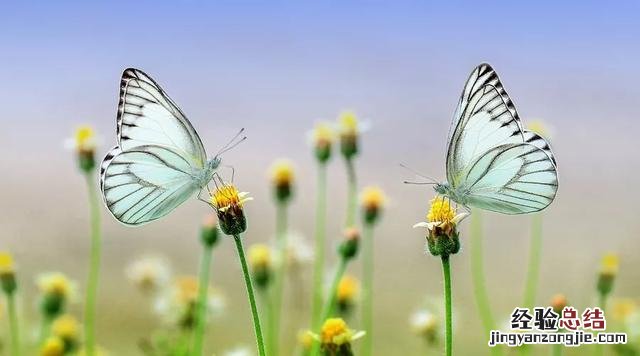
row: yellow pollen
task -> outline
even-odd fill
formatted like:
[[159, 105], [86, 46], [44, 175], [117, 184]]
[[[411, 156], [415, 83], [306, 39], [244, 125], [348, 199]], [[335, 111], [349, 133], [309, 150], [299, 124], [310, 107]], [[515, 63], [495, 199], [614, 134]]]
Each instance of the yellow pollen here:
[[359, 286], [358, 280], [354, 277], [350, 275], [346, 275], [342, 277], [339, 283], [337, 291], [337, 299], [344, 302], [351, 301], [355, 298], [358, 292]]
[[379, 209], [385, 204], [386, 198], [382, 190], [378, 187], [372, 186], [364, 188], [361, 199], [362, 206], [366, 209]]
[[70, 289], [70, 282], [66, 276], [60, 273], [53, 273], [43, 277], [38, 283], [40, 288], [43, 293], [48, 294], [53, 294], [63, 296], [65, 297], [69, 295]]
[[450, 203], [450, 200], [443, 197], [435, 197], [431, 202], [431, 206], [429, 211], [427, 215], [427, 221], [432, 223], [435, 222], [446, 223], [450, 223], [454, 220], [456, 212]]
[[275, 185], [287, 185], [291, 184], [294, 178], [294, 173], [292, 165], [288, 160], [282, 159], [275, 162], [271, 168], [271, 176], [272, 180]]
[[12, 255], [6, 252], [4, 252], [0, 251], [0, 273], [13, 273], [14, 271], [14, 264]]
[[214, 206], [219, 210], [225, 210], [231, 207], [236, 206], [242, 207], [243, 200], [241, 199], [240, 194], [236, 187], [232, 185], [224, 185], [216, 191], [213, 195], [211, 199]]
[[89, 126], [82, 126], [77, 129], [75, 133], [75, 137], [76, 147], [81, 150], [86, 149], [90, 149], [93, 144], [95, 137], [95, 131]]
[[351, 135], [356, 135], [358, 132], [358, 122], [357, 117], [354, 112], [350, 111], [345, 111], [340, 114], [339, 120], [342, 134]]
[[339, 345], [350, 341], [351, 332], [344, 320], [340, 318], [328, 318], [324, 323], [322, 327], [321, 334], [321, 342], [324, 344], [335, 344]]
[[322, 122], [315, 125], [313, 133], [313, 141], [315, 145], [320, 146], [328, 145], [332, 143], [334, 139], [334, 131], [328, 123]]
[[257, 268], [262, 267], [262, 268], [267, 267], [271, 264], [271, 253], [270, 249], [267, 245], [261, 244], [256, 244], [251, 246], [248, 253], [248, 257], [249, 261], [253, 268]]
[[56, 337], [51, 337], [46, 340], [42, 346], [40, 353], [41, 356], [63, 356], [65, 353], [64, 346], [64, 342], [60, 338]]
[[609, 253], [604, 256], [603, 257], [601, 263], [601, 274], [612, 275], [616, 275], [618, 271], [619, 267], [619, 259], [617, 255], [613, 253]]
[[79, 332], [79, 325], [77, 319], [72, 316], [68, 315], [63, 315], [55, 320], [52, 326], [52, 330], [54, 335], [65, 340], [74, 340], [78, 338]]

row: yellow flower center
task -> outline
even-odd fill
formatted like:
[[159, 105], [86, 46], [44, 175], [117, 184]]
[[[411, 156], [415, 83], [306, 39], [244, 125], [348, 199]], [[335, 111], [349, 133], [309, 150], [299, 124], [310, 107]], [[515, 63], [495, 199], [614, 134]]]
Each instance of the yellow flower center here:
[[329, 145], [333, 142], [334, 138], [334, 133], [332, 127], [328, 124], [323, 122], [316, 124], [315, 128], [313, 132], [313, 141], [316, 146], [324, 146]]
[[6, 252], [0, 252], [0, 273], [13, 273], [14, 271], [14, 264], [12, 255]]
[[70, 287], [70, 281], [63, 274], [59, 273], [55, 273], [48, 276], [44, 277], [40, 284], [40, 288], [44, 294], [54, 294], [59, 295], [65, 297], [69, 295]]
[[64, 347], [64, 342], [60, 338], [56, 337], [51, 337], [46, 340], [42, 346], [40, 354], [42, 356], [63, 356], [65, 352]]
[[268, 246], [263, 244], [257, 244], [252, 246], [249, 250], [249, 261], [253, 268], [266, 267], [271, 264], [271, 252]]
[[310, 350], [313, 345], [314, 340], [313, 338], [313, 334], [308, 330], [303, 330], [298, 333], [298, 340], [300, 344], [303, 348], [305, 350]]
[[79, 150], [83, 150], [92, 149], [95, 143], [95, 132], [92, 127], [86, 126], [81, 126], [76, 130], [75, 134], [75, 138], [76, 146]]
[[616, 275], [618, 271], [619, 265], [619, 259], [617, 255], [613, 253], [609, 253], [604, 256], [603, 257], [601, 263], [601, 274], [612, 275]]
[[351, 301], [354, 299], [358, 291], [359, 283], [358, 285], [358, 280], [354, 277], [350, 275], [346, 275], [342, 277], [339, 283], [337, 291], [337, 299], [344, 302]]
[[339, 119], [341, 130], [342, 135], [357, 135], [358, 131], [358, 122], [357, 117], [354, 112], [350, 111], [346, 111], [341, 113]]
[[621, 321], [626, 321], [628, 317], [634, 314], [638, 309], [638, 304], [632, 299], [627, 298], [616, 301], [613, 306], [613, 315], [616, 320]]
[[58, 337], [67, 340], [74, 340], [78, 338], [79, 332], [79, 328], [78, 321], [72, 316], [68, 315], [64, 315], [55, 320], [52, 326], [53, 334]]
[[212, 203], [218, 210], [223, 211], [229, 209], [230, 207], [237, 206], [242, 207], [243, 200], [239, 192], [235, 186], [231, 185], [224, 185], [214, 193], [211, 199]]
[[365, 209], [380, 209], [386, 200], [383, 191], [379, 187], [369, 186], [371, 187], [366, 187], [363, 191], [361, 200], [362, 204]]
[[271, 175], [273, 183], [278, 186], [286, 185], [290, 185], [294, 178], [294, 173], [292, 165], [289, 161], [285, 160], [279, 160], [274, 163], [271, 169]]
[[437, 222], [445, 224], [449, 224], [454, 220], [455, 216], [455, 209], [450, 205], [450, 200], [443, 197], [437, 197], [431, 201], [431, 206], [429, 211], [427, 215], [427, 221], [432, 223]]
[[340, 345], [351, 341], [352, 331], [348, 327], [344, 320], [340, 318], [331, 318], [326, 320], [322, 327], [321, 334], [321, 342], [324, 344], [331, 344]]
[[183, 304], [188, 304], [195, 301], [198, 295], [198, 281], [195, 277], [191, 276], [183, 276], [178, 278], [177, 277], [175, 288], [176, 286], [176, 298], [178, 303]]

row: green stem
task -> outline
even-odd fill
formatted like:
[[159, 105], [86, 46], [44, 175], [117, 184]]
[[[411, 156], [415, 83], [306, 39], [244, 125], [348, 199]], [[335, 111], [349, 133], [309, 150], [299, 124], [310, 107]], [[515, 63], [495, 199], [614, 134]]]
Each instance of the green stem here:
[[552, 349], [553, 355], [554, 356], [561, 356], [563, 351], [562, 346], [562, 344], [554, 344]]
[[90, 251], [90, 262], [87, 286], [85, 306], [85, 348], [87, 356], [95, 356], [95, 313], [101, 253], [101, 244], [100, 217], [99, 202], [94, 185], [93, 172], [91, 171], [85, 173], [88, 192], [90, 215], [91, 246]]
[[201, 260], [199, 276], [197, 310], [196, 324], [195, 329], [193, 345], [193, 351], [192, 355], [197, 356], [203, 356], [203, 349], [204, 337], [207, 315], [207, 302], [209, 287], [210, 272], [212, 256], [212, 245], [203, 244], [203, 248]]
[[315, 330], [318, 326], [322, 306], [324, 273], [325, 253], [326, 244], [325, 240], [326, 236], [326, 198], [327, 185], [326, 178], [326, 164], [320, 163], [318, 167], [316, 209], [315, 238], [315, 256], [313, 278], [313, 295], [312, 306], [311, 327]]
[[445, 331], [445, 352], [447, 356], [452, 356], [453, 337], [452, 326], [452, 311], [451, 284], [450, 263], [449, 256], [444, 256], [443, 254], [442, 259], [443, 274], [444, 286], [445, 308], [446, 315], [445, 322], [446, 320]]
[[[606, 309], [607, 295], [604, 293], [599, 293], [598, 299], [599, 303], [598, 302], [599, 306], [603, 313], [603, 315], [606, 315], [605, 310]], [[596, 346], [594, 352], [595, 356], [600, 356], [604, 354], [604, 345], [600, 344], [596, 344]]]
[[260, 356], [266, 356], [262, 331], [258, 312], [252, 283], [247, 264], [241, 237], [238, 235], [233, 235], [238, 255], [243, 272], [243, 275], [246, 286], [249, 302], [251, 309], [258, 351]]
[[277, 205], [276, 220], [276, 246], [279, 263], [278, 270], [275, 275], [273, 294], [273, 324], [268, 331], [268, 344], [271, 355], [279, 355], [279, 343], [280, 339], [279, 335], [280, 329], [282, 303], [285, 277], [287, 272], [287, 237], [287, 206], [286, 202], [279, 202]]
[[40, 346], [42, 345], [49, 335], [50, 330], [52, 321], [51, 317], [45, 315], [42, 319], [41, 324], [39, 337], [38, 344]]
[[373, 346], [373, 294], [374, 272], [374, 252], [373, 229], [373, 224], [365, 222], [363, 230], [363, 294], [362, 318], [363, 326], [367, 336], [363, 341], [363, 355], [368, 356], [372, 354]]
[[15, 292], [7, 294], [7, 305], [9, 317], [9, 324], [11, 339], [11, 345], [12, 355], [19, 356], [21, 348], [20, 345], [20, 338], [18, 320], [16, 308]]
[[[320, 323], [321, 324], [325, 321], [332, 316], [335, 307], [337, 290], [341, 279], [345, 272], [348, 262], [348, 260], [342, 257], [333, 278], [330, 289], [325, 302], [321, 316]], [[311, 355], [315, 356], [319, 355], [320, 348], [320, 344], [315, 341], [312, 350]], [[320, 333], [321, 325], [317, 328], [319, 335]]]
[[[474, 295], [486, 337], [490, 335], [491, 330], [496, 329], [494, 320], [491, 311], [488, 295], [485, 284], [483, 260], [482, 239], [482, 217], [479, 211], [475, 210], [471, 215], [471, 237], [470, 239], [472, 279], [474, 291]], [[490, 352], [494, 355], [501, 355], [501, 350], [497, 347], [493, 347]]]
[[357, 187], [356, 174], [353, 159], [351, 158], [346, 160], [348, 181], [347, 211], [346, 214], [346, 223], [345, 225], [347, 228], [352, 227], [355, 225]]
[[527, 308], [533, 308], [535, 300], [540, 267], [542, 244], [542, 214], [538, 213], [532, 216], [531, 235], [528, 269], [525, 290], [523, 307]]
[[265, 311], [267, 330], [268, 336], [266, 342], [266, 348], [269, 355], [273, 355], [273, 349], [271, 337], [271, 330], [274, 329], [274, 321], [273, 304], [270, 298], [268, 291], [264, 288], [259, 288], [258, 292], [262, 300], [262, 306]]

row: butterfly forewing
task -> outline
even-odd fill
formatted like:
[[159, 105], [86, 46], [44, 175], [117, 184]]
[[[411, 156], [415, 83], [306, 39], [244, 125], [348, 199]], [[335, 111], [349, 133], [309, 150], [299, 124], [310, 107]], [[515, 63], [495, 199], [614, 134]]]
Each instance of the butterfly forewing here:
[[117, 126], [118, 130], [118, 142], [121, 149], [126, 150], [137, 146], [148, 145], [156, 145], [168, 147], [180, 154], [187, 159], [196, 167], [202, 168], [206, 162], [206, 154], [201, 140], [195, 130], [182, 112], [154, 80], [140, 70], [129, 68], [124, 71], [121, 81]]

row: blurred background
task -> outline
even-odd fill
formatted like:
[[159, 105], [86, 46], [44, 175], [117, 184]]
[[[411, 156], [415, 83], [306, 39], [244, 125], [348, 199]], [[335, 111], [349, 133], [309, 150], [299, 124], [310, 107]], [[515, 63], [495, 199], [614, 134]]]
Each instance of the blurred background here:
[[[375, 343], [376, 355], [415, 355], [425, 353], [425, 343], [410, 332], [408, 318], [428, 298], [441, 298], [440, 260], [424, 253], [424, 232], [410, 227], [423, 219], [434, 192], [428, 187], [406, 186], [401, 182], [413, 175], [397, 165], [402, 162], [434, 177], [444, 177], [445, 144], [450, 121], [465, 80], [474, 66], [486, 60], [498, 71], [524, 122], [541, 119], [553, 129], [552, 145], [559, 164], [560, 188], [556, 200], [544, 214], [544, 245], [537, 305], [546, 305], [554, 293], [566, 293], [570, 304], [581, 309], [595, 304], [594, 284], [600, 258], [606, 251], [618, 253], [622, 264], [613, 297], [640, 296], [640, 224], [637, 210], [639, 162], [637, 133], [640, 129], [637, 100], [640, 96], [638, 2], [607, 4], [589, 1], [560, 4], [549, 1], [522, 3], [331, 1], [308, 5], [300, 2], [113, 1], [100, 3], [35, 1], [5, 3], [0, 14], [0, 99], [1, 104], [0, 248], [14, 253], [23, 290], [22, 314], [36, 321], [35, 276], [42, 271], [60, 270], [83, 282], [88, 262], [88, 223], [85, 186], [72, 153], [64, 150], [63, 143], [81, 123], [95, 126], [101, 138], [100, 157], [115, 143], [115, 118], [120, 74], [126, 66], [141, 68], [157, 80], [185, 112], [201, 136], [209, 153], [214, 153], [243, 126], [249, 139], [222, 158], [236, 169], [235, 182], [256, 199], [246, 205], [249, 223], [245, 244], [269, 241], [274, 233], [274, 208], [267, 173], [273, 160], [286, 156], [296, 164], [296, 189], [290, 228], [312, 241], [315, 188], [315, 164], [307, 136], [317, 119], [334, 120], [342, 109], [353, 109], [371, 128], [362, 135], [362, 154], [358, 159], [359, 185], [380, 184], [390, 199], [376, 236]], [[178, 274], [196, 274], [200, 252], [198, 230], [208, 207], [193, 199], [166, 218], [139, 228], [124, 227], [103, 210], [104, 249], [98, 310], [98, 342], [117, 355], [138, 355], [137, 342], [159, 324], [147, 299], [138, 294], [123, 275], [126, 264], [147, 253], [166, 255]], [[530, 217], [485, 213], [485, 272], [494, 313], [499, 323], [506, 322], [512, 309], [521, 304], [528, 250]], [[207, 331], [212, 352], [240, 345], [253, 345], [253, 329], [232, 241], [226, 239], [214, 251], [212, 281], [227, 297], [227, 310]], [[457, 350], [466, 354], [487, 353], [486, 343], [472, 295], [466, 221], [461, 235], [462, 251], [452, 258]], [[337, 154], [329, 167], [329, 237], [336, 246], [343, 221], [346, 192], [344, 164]], [[290, 304], [292, 315], [305, 315], [310, 298]], [[311, 267], [304, 273], [306, 294], [311, 286]], [[289, 321], [292, 336], [304, 323]], [[350, 271], [357, 275], [360, 263], [354, 263]]]

